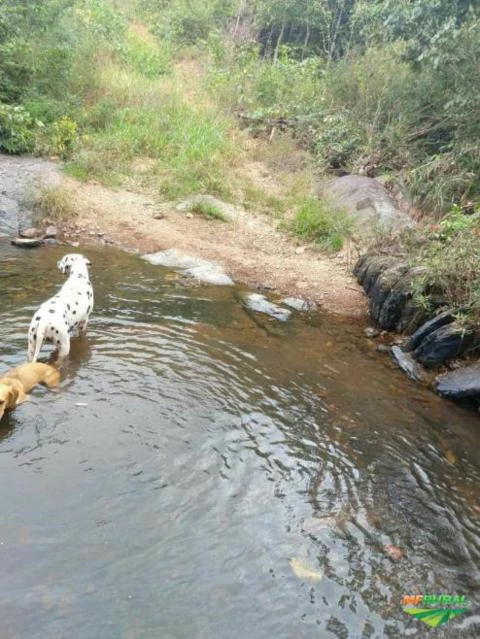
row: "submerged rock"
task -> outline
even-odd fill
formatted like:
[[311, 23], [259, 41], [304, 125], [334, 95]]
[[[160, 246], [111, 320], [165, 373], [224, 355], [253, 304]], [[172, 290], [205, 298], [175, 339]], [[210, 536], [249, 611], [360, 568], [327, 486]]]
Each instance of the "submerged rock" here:
[[290, 318], [292, 314], [290, 310], [281, 307], [271, 302], [264, 296], [260, 294], [255, 293], [247, 295], [244, 299], [246, 305], [250, 310], [268, 315], [279, 321], [286, 321]]
[[34, 227], [29, 227], [19, 232], [20, 237], [23, 238], [31, 239], [40, 238], [42, 235], [41, 231], [38, 228]]
[[175, 249], [169, 249], [167, 250], [141, 256], [147, 261], [155, 265], [159, 265], [171, 268], [185, 275], [192, 277], [206, 284], [221, 285], [225, 285], [230, 286], [234, 284], [233, 280], [227, 275], [219, 264], [185, 254]]
[[410, 354], [403, 351], [398, 345], [391, 346], [391, 352], [393, 357], [398, 365], [409, 377], [415, 381], [418, 381], [422, 379], [423, 375], [420, 367]]
[[11, 244], [21, 248], [32, 248], [40, 246], [43, 242], [42, 238], [23, 238], [19, 237], [11, 240]]
[[323, 577], [323, 573], [318, 570], [310, 565], [306, 560], [298, 558], [290, 558], [289, 563], [292, 570], [296, 577], [303, 581], [316, 582], [320, 581]]
[[480, 399], [480, 361], [474, 364], [448, 373], [439, 378], [437, 385], [437, 392], [442, 396], [453, 399], [476, 398]]
[[43, 234], [44, 239], [53, 239], [57, 237], [58, 233], [58, 228], [53, 225], [48, 225], [45, 230]]

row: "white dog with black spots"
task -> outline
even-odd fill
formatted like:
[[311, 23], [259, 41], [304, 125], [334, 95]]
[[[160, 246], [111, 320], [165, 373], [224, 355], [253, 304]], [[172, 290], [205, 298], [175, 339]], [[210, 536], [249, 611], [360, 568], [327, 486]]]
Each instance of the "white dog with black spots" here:
[[58, 269], [69, 277], [57, 294], [43, 303], [34, 315], [30, 324], [28, 335], [28, 361], [36, 361], [43, 343], [52, 342], [58, 350], [56, 363], [61, 363], [70, 352], [70, 338], [76, 329], [80, 333], [86, 333], [89, 316], [93, 308], [94, 299], [92, 286], [89, 278], [88, 267], [92, 263], [81, 254], [66, 254], [57, 264]]

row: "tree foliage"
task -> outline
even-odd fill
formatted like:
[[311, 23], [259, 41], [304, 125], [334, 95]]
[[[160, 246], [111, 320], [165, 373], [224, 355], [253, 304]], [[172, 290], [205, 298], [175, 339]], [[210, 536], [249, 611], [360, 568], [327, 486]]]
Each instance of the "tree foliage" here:
[[[326, 165], [343, 166], [356, 172], [368, 166], [374, 172], [400, 171], [417, 203], [426, 209], [439, 210], [480, 198], [480, 65], [480, 9], [478, 0], [257, 0], [2, 0], [0, 7], [0, 105], [6, 105], [2, 118], [26, 129], [12, 138], [30, 149], [38, 121], [45, 123], [54, 140], [63, 117], [86, 122], [85, 110], [100, 114], [101, 106], [95, 104], [95, 69], [100, 55], [113, 55], [152, 77], [165, 72], [170, 63], [171, 52], [198, 45], [211, 52], [212, 65], [211, 84], [246, 121], [269, 130], [280, 121]], [[161, 55], [127, 35], [127, 18], [144, 21], [162, 44]], [[11, 111], [19, 105], [24, 111]]]

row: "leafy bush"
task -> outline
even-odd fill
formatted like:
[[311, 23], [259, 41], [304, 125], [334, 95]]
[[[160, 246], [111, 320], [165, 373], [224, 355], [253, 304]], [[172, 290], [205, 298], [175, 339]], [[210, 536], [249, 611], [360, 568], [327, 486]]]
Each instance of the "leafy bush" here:
[[50, 151], [59, 155], [63, 159], [70, 157], [78, 141], [77, 126], [76, 122], [67, 116], [64, 116], [54, 122], [51, 131], [51, 147]]
[[439, 293], [449, 307], [462, 310], [471, 320], [480, 321], [480, 262], [478, 258], [478, 248], [480, 240], [480, 211], [467, 216], [458, 205], [456, 206], [437, 223], [425, 225], [416, 230], [405, 232], [401, 240], [403, 251], [407, 254], [410, 265], [426, 267], [426, 273], [419, 278], [414, 286], [414, 295], [426, 307], [430, 307], [432, 297], [438, 297]]
[[154, 78], [171, 70], [172, 54], [171, 49], [168, 43], [163, 43], [162, 47], [152, 45], [147, 41], [140, 39], [134, 32], [130, 32], [126, 42], [121, 49], [120, 58], [126, 66], [131, 68], [149, 78]]
[[32, 152], [35, 147], [36, 135], [43, 126], [42, 122], [33, 118], [29, 112], [22, 106], [13, 106], [0, 103], [0, 150], [7, 153], [19, 153]]

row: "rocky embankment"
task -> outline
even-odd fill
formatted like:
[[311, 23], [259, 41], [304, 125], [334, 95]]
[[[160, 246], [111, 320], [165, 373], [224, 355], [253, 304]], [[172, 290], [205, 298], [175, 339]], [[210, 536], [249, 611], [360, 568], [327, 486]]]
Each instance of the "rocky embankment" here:
[[368, 296], [370, 315], [380, 329], [395, 332], [406, 336], [401, 346], [396, 343], [390, 351], [400, 367], [414, 380], [426, 379], [425, 371], [447, 371], [435, 380], [435, 388], [439, 394], [452, 399], [472, 399], [480, 405], [480, 365], [476, 363], [460, 368], [459, 358], [472, 352], [480, 343], [478, 331], [473, 327], [466, 325], [458, 319], [458, 309], [446, 309], [446, 301], [440, 290], [431, 296], [431, 304], [428, 311], [414, 296], [413, 287], [415, 280], [425, 274], [426, 269], [419, 267], [411, 267], [403, 260], [390, 255], [367, 253], [360, 258], [354, 268], [354, 274]]

